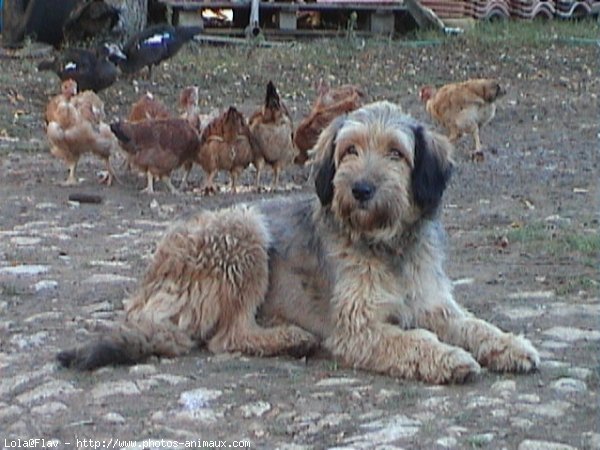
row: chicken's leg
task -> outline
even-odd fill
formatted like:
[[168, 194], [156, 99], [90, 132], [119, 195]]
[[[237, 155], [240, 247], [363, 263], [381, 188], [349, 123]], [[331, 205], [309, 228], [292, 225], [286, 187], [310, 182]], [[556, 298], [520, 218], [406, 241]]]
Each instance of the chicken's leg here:
[[141, 192], [152, 194], [154, 193], [154, 177], [150, 171], [146, 171], [147, 179], [147, 185]]
[[187, 186], [187, 181], [193, 167], [193, 162], [189, 161], [184, 164], [184, 172], [180, 185], [179, 189], [182, 190], [186, 188]]
[[264, 163], [263, 161], [259, 160], [254, 164], [256, 168], [256, 175], [255, 186], [257, 191], [260, 191], [260, 181], [262, 170]]
[[280, 167], [277, 163], [273, 167], [273, 175], [272, 190], [274, 191], [277, 189], [279, 181]]
[[472, 160], [476, 162], [482, 162], [484, 159], [483, 151], [481, 149], [481, 143], [479, 133], [479, 128], [476, 124], [471, 130], [473, 137], [475, 145], [475, 149], [472, 155]]
[[473, 140], [474, 138], [475, 149], [475, 153], [480, 152], [481, 150], [481, 144], [479, 132], [479, 128], [478, 126], [474, 126], [472, 130]]
[[216, 188], [215, 188], [213, 179], [217, 172], [217, 170], [212, 170], [214, 171], [209, 172], [207, 176], [202, 185], [201, 191], [206, 195], [208, 195], [216, 192]]
[[230, 173], [231, 181], [231, 192], [235, 194], [236, 192], [237, 194], [237, 188], [236, 184], [238, 176], [238, 172], [236, 170], [232, 170]]
[[61, 183], [62, 186], [70, 186], [77, 185], [78, 181], [75, 174], [76, 174], [76, 169], [78, 161], [74, 161], [74, 162], [69, 163], [69, 174], [67, 178], [64, 182]]
[[106, 158], [105, 164], [106, 163], [107, 174], [101, 177], [100, 182], [100, 183], [104, 184], [104, 183], [108, 186], [112, 185], [113, 180], [119, 182], [119, 181], [113, 169], [109, 158]]

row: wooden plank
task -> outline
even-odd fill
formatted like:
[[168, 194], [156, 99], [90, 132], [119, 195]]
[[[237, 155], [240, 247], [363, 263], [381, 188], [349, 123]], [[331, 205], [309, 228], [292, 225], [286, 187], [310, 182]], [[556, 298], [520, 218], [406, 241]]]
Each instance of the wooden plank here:
[[[233, 37], [230, 35], [235, 34], [230, 31], [227, 35], [208, 35], [204, 34], [195, 36], [194, 41], [216, 44], [227, 44], [248, 45], [248, 39], [244, 37]], [[268, 41], [266, 40], [260, 40], [253, 44], [262, 47], [271, 47], [290, 46], [290, 43]], [[246, 33], [243, 29], [237, 29], [237, 35], [242, 36]]]
[[317, 3], [322, 4], [346, 4], [353, 5], [351, 4], [379, 5], [403, 6], [404, 1], [392, 0], [316, 0]]
[[379, 10], [374, 11], [369, 14], [369, 28], [371, 32], [378, 34], [390, 34], [394, 32], [395, 20], [395, 15], [384, 12]]
[[191, 26], [203, 26], [204, 22], [202, 16], [199, 11], [185, 10], [179, 11], [179, 16], [178, 25]]
[[250, 6], [250, 0], [231, 1], [223, 0], [218, 0], [214, 1], [206, 0], [159, 0], [159, 2], [173, 8], [178, 8], [184, 10], [213, 9], [248, 9]]
[[421, 28], [433, 28], [441, 30], [445, 29], [444, 28], [444, 24], [430, 8], [423, 7], [417, 0], [406, 0], [405, 2], [408, 11], [413, 17], [417, 23]]
[[359, 3], [355, 2], [351, 3], [296, 3], [274, 2], [268, 2], [264, 3], [261, 3], [261, 9], [296, 10], [299, 11], [371, 11], [378, 10], [390, 12], [399, 12], [406, 11], [406, 7], [400, 4], [380, 3]]
[[[346, 30], [330, 29], [306, 29], [282, 30], [275, 28], [270, 28], [266, 29], [262, 28], [262, 34], [268, 39], [282, 39], [296, 37], [346, 37]], [[245, 28], [206, 28], [202, 35], [195, 36], [195, 40], [211, 42], [211, 37], [222, 36], [245, 36]], [[355, 36], [367, 37], [373, 35], [371, 31], [355, 30]]]
[[[260, 2], [260, 10], [314, 11], [332, 11], [347, 10], [366, 11], [379, 10], [393, 12], [397, 12], [406, 11], [407, 9], [404, 3], [392, 2], [384, 0], [372, 1], [361, 1], [353, 0], [350, 2], [329, 2], [307, 3], [281, 2]], [[173, 8], [188, 9], [249, 9], [251, 2], [247, 0], [242, 0], [238, 2], [230, 1], [188, 0], [158, 0], [162, 3]]]
[[277, 13], [278, 21], [279, 28], [283, 30], [293, 30], [297, 29], [297, 15], [295, 11], [288, 11], [282, 10]]

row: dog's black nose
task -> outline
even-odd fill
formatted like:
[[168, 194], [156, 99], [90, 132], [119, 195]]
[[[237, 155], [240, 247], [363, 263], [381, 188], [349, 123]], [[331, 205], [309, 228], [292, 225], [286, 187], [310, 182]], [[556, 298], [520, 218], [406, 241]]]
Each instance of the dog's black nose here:
[[360, 181], [353, 184], [352, 189], [352, 193], [355, 199], [364, 202], [370, 200], [375, 195], [376, 187], [372, 183], [365, 181]]

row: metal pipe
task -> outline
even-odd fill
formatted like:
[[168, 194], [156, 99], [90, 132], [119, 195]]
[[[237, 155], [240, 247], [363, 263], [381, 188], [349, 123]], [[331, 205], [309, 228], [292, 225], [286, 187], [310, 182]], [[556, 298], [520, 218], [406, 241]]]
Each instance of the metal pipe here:
[[246, 28], [245, 32], [247, 37], [257, 37], [261, 32], [259, 24], [259, 10], [260, 0], [251, 0], [251, 4], [249, 24]]

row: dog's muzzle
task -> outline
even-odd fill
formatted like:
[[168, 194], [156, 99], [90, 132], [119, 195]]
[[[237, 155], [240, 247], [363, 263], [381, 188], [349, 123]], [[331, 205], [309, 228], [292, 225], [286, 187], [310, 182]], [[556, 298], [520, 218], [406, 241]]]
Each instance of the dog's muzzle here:
[[366, 181], [355, 182], [352, 186], [352, 191], [353, 197], [357, 200], [361, 202], [366, 202], [372, 199], [376, 191], [376, 187], [373, 183]]

